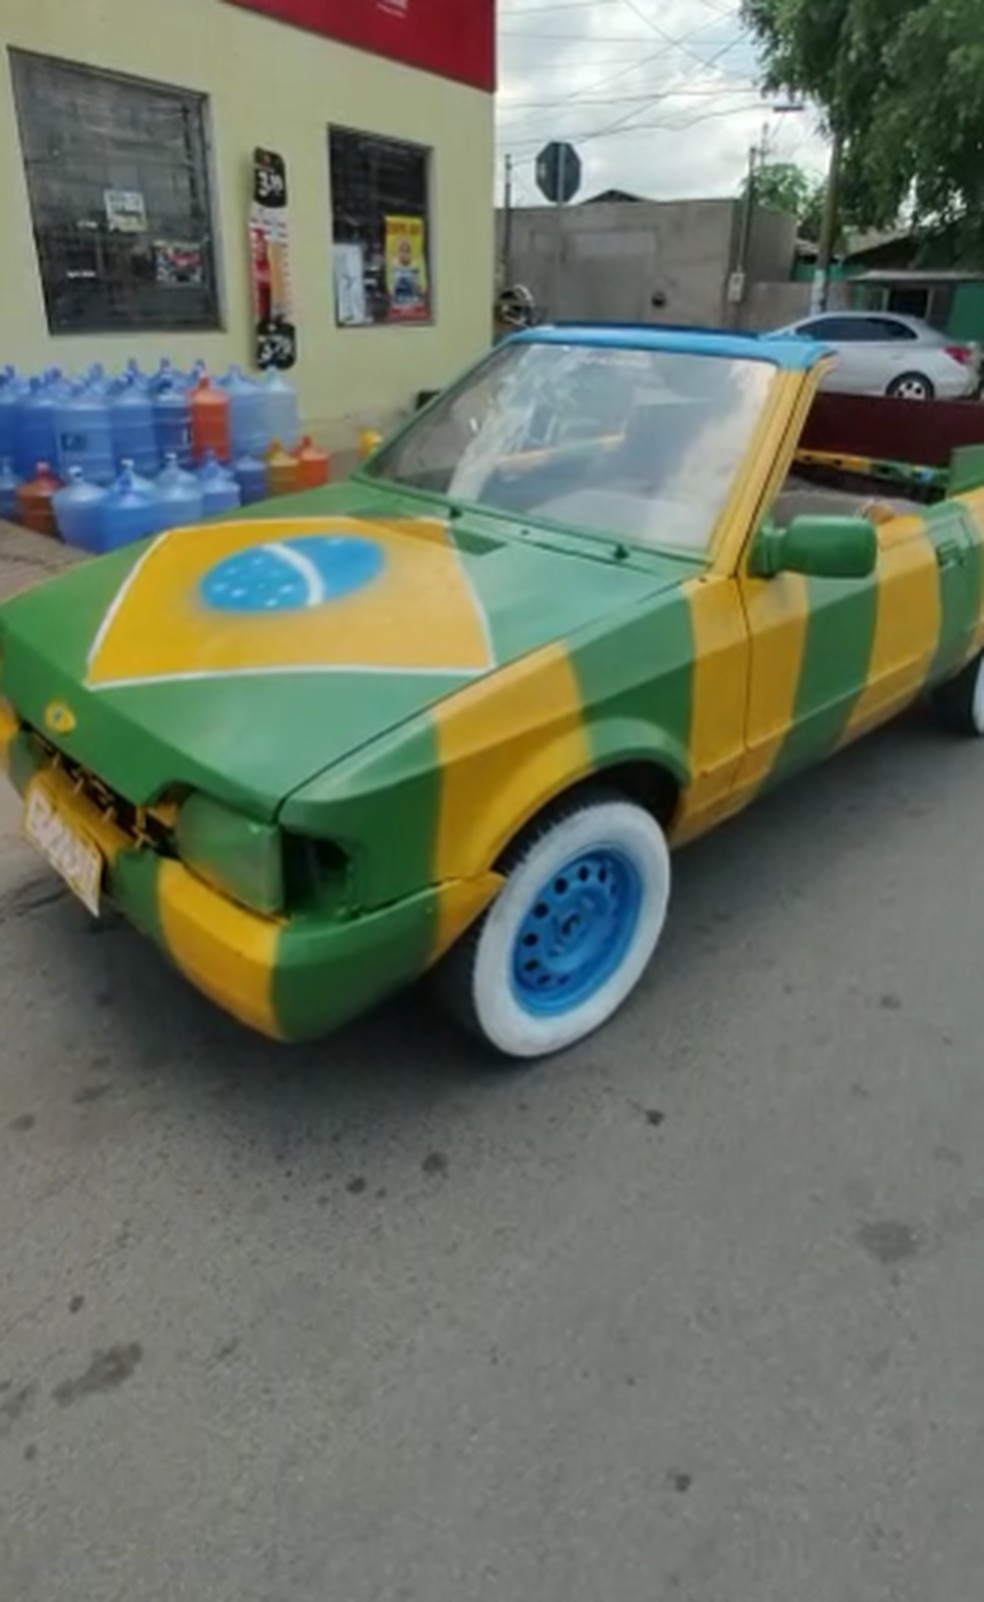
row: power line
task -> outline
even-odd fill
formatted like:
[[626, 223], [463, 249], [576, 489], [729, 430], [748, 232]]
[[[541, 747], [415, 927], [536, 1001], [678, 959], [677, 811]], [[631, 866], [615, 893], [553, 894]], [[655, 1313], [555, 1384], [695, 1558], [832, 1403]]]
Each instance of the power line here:
[[676, 98], [718, 98], [723, 94], [720, 86], [708, 86], [704, 88], [679, 87], [656, 92], [651, 91], [642, 94], [599, 97], [576, 96], [544, 101], [513, 101], [503, 103], [498, 109], [499, 114], [529, 109], [553, 109], [568, 108], [572, 105], [583, 106], [605, 106], [615, 104], [647, 103]]
[[[706, 121], [740, 115], [746, 115], [755, 111], [760, 103], [757, 99], [746, 104], [719, 109], [681, 121], [674, 122], [658, 121], [646, 123], [629, 122], [628, 118], [619, 119], [614, 123], [598, 129], [570, 135], [572, 141], [582, 145], [597, 139], [633, 134], [658, 129], [675, 132], [684, 131]], [[510, 149], [514, 151], [522, 147], [539, 143], [543, 135], [532, 138], [510, 141]], [[519, 160], [535, 159], [534, 155], [519, 158]]]

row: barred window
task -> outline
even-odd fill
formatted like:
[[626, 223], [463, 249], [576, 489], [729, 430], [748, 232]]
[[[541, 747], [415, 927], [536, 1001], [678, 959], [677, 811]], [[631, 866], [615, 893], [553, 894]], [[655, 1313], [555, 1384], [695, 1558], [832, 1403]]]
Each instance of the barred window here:
[[35, 240], [49, 327], [52, 333], [106, 332], [121, 329], [216, 329], [219, 323], [207, 161], [205, 96], [11, 49], [14, 92]]
[[431, 151], [425, 147], [349, 129], [333, 128], [329, 131], [336, 322], [339, 326], [431, 322], [433, 318], [433, 286], [430, 267], [429, 186]]

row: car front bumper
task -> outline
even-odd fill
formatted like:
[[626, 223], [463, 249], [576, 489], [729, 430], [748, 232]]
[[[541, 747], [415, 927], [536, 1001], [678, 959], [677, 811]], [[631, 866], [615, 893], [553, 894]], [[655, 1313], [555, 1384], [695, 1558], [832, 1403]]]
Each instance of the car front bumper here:
[[421, 974], [494, 895], [500, 882], [493, 874], [473, 882], [433, 886], [377, 910], [350, 917], [308, 914], [284, 918], [263, 917], [237, 904], [192, 873], [180, 860], [124, 828], [60, 767], [38, 761], [36, 751], [8, 709], [0, 703], [0, 756], [16, 789], [24, 796], [34, 786], [43, 786], [58, 813], [99, 850], [105, 865], [103, 891], [110, 903], [157, 946], [198, 990], [242, 1023], [274, 1039], [300, 1041], [327, 1034]]

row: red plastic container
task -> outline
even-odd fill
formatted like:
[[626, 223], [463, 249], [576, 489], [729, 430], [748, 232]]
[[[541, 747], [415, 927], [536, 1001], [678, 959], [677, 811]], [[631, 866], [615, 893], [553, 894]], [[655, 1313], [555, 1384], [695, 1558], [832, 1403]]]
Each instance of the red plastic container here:
[[62, 486], [47, 462], [38, 462], [34, 478], [19, 485], [17, 497], [21, 523], [25, 527], [44, 536], [59, 538], [53, 502], [54, 493]]
[[299, 479], [300, 465], [296, 457], [286, 452], [278, 441], [273, 441], [266, 454], [269, 493], [274, 496], [292, 493], [301, 487]]
[[230, 432], [230, 404], [228, 394], [218, 388], [213, 388], [208, 377], [203, 376], [191, 392], [189, 399], [193, 456], [202, 461], [210, 450], [221, 461], [229, 461], [231, 453]]
[[330, 465], [328, 455], [314, 444], [310, 436], [304, 436], [299, 445], [291, 453], [298, 465], [298, 489], [308, 489], [323, 486], [329, 482], [330, 474]]

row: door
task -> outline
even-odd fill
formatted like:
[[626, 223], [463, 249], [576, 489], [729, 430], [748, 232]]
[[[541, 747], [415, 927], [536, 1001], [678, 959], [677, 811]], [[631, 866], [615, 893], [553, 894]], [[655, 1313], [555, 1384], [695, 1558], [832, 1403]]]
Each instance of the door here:
[[890, 517], [877, 525], [879, 552], [876, 573], [865, 580], [809, 579], [786, 573], [766, 580], [743, 574], [740, 580], [749, 627], [751, 654], [746, 757], [738, 782], [746, 794], [801, 769], [895, 715], [918, 697], [927, 683], [967, 656], [977, 618], [980, 589], [975, 545], [965, 512], [952, 502], [937, 509], [914, 509], [911, 515]]

